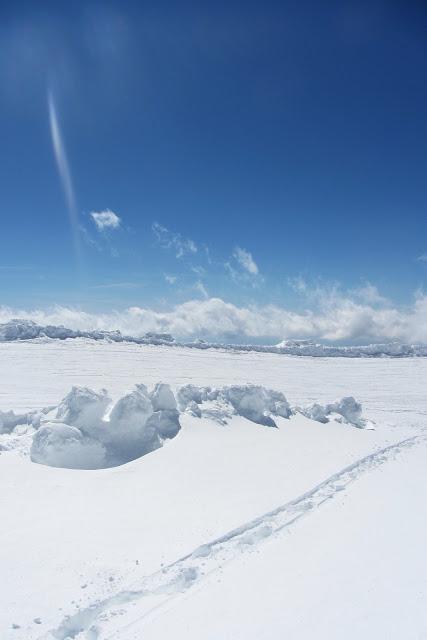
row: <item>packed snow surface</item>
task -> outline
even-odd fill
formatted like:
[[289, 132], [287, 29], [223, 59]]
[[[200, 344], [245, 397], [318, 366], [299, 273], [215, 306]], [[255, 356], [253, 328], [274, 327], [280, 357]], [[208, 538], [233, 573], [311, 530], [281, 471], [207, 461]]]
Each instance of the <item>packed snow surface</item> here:
[[160, 640], [172, 636], [178, 640], [268, 640], [279, 637], [328, 640], [376, 638], [421, 640], [427, 628], [426, 584], [427, 484], [427, 361], [423, 358], [295, 358], [286, 354], [141, 344], [95, 340], [87, 336], [69, 340], [6, 341], [0, 344], [0, 503], [1, 507], [0, 562], [4, 579], [0, 587], [0, 638], [7, 640]]
[[5, 342], [40, 339], [55, 339], [60, 340], [80, 338], [87, 338], [97, 341], [104, 340], [112, 342], [126, 342], [139, 344], [164, 345], [193, 348], [201, 350], [212, 349], [226, 349], [232, 351], [253, 351], [263, 353], [271, 353], [317, 357], [347, 357], [351, 358], [368, 357], [422, 357], [427, 356], [427, 346], [420, 344], [405, 344], [397, 342], [359, 346], [333, 346], [315, 343], [309, 340], [285, 340], [275, 345], [257, 345], [227, 344], [208, 342], [199, 339], [192, 342], [177, 342], [169, 333], [154, 333], [150, 332], [140, 337], [124, 335], [119, 330], [113, 331], [95, 330], [89, 331], [75, 330], [60, 326], [42, 326], [30, 320], [16, 319], [0, 325], [0, 342]]

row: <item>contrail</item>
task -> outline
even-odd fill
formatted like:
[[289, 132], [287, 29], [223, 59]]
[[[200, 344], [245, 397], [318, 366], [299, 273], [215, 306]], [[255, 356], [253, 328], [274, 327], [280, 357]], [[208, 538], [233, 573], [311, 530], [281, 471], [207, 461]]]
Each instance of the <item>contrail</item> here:
[[78, 266], [81, 267], [81, 255], [78, 216], [75, 196], [70, 169], [58, 119], [54, 98], [52, 93], [49, 89], [48, 94], [48, 104], [50, 129], [54, 153], [67, 205], [73, 240], [76, 261]]

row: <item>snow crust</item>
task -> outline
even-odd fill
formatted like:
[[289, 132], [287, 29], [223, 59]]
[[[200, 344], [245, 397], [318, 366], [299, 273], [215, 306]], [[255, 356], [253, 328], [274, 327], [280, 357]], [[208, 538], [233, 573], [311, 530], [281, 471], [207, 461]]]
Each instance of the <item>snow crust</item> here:
[[124, 335], [119, 331], [91, 330], [86, 331], [70, 329], [62, 326], [47, 325], [43, 326], [29, 320], [21, 319], [15, 319], [0, 325], [0, 342], [7, 342], [42, 339], [63, 340], [81, 338], [86, 338], [97, 341], [104, 341], [120, 343], [126, 342], [149, 345], [164, 345], [204, 350], [209, 349], [217, 349], [241, 352], [242, 351], [316, 357], [345, 357], [350, 358], [373, 357], [427, 357], [427, 345], [417, 344], [407, 344], [396, 342], [355, 346], [333, 346], [316, 343], [309, 340], [284, 340], [275, 345], [250, 345], [228, 344], [208, 342], [198, 339], [191, 342], [178, 342], [169, 333], [156, 333], [150, 332], [140, 337], [136, 336]]

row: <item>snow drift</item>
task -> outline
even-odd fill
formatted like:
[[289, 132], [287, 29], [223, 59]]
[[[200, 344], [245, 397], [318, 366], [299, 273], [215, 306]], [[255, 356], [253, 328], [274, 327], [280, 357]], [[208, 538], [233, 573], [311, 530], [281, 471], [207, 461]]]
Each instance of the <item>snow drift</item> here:
[[48, 422], [39, 428], [33, 438], [31, 449], [31, 458], [33, 462], [44, 464], [49, 466], [79, 469], [94, 469], [106, 467], [106, 450], [100, 442], [84, 435], [82, 431], [75, 427], [59, 422]]
[[299, 412], [311, 419], [322, 423], [326, 423], [333, 419], [362, 428], [366, 426], [366, 422], [362, 417], [362, 406], [352, 397], [344, 397], [339, 401], [325, 405], [320, 405], [316, 403], [304, 408], [300, 408]]
[[34, 436], [31, 448], [31, 459], [35, 462], [52, 466], [89, 469], [116, 466], [140, 457], [162, 446], [164, 440], [175, 437], [180, 429], [179, 416], [174, 395], [168, 385], [159, 382], [149, 394], [145, 385], [141, 384], [136, 385], [133, 391], [123, 396], [109, 409], [112, 402], [106, 390], [97, 392], [85, 387], [74, 386], [57, 408], [55, 417], [42, 424]]
[[307, 407], [291, 407], [283, 392], [252, 384], [224, 386], [217, 388], [189, 384], [178, 388], [177, 399], [169, 385], [159, 382], [150, 392], [144, 384], [137, 384], [132, 391], [124, 395], [114, 403], [106, 390], [95, 391], [86, 387], [74, 386], [56, 407], [47, 407], [41, 411], [15, 415], [14, 411], [0, 412], [0, 445], [3, 450], [19, 449], [23, 453], [30, 448], [31, 461], [49, 466], [79, 469], [95, 469], [117, 466], [143, 456], [163, 446], [166, 440], [175, 438], [181, 429], [180, 414], [184, 413], [225, 425], [236, 415], [263, 426], [278, 428], [278, 417], [287, 419], [298, 412], [312, 420], [322, 423], [335, 421], [363, 428], [369, 425], [362, 417], [362, 407], [354, 398], [348, 397], [327, 405], [314, 404]]
[[47, 325], [43, 326], [27, 319], [15, 319], [0, 325], [0, 342], [6, 342], [41, 339], [61, 340], [83, 338], [99, 341], [120, 342], [128, 342], [145, 345], [164, 345], [197, 349], [216, 349], [236, 351], [251, 351], [263, 353], [274, 353], [287, 355], [321, 357], [345, 357], [349, 358], [372, 357], [427, 357], [427, 345], [415, 344], [407, 344], [396, 342], [358, 346], [334, 346], [317, 343], [307, 340], [285, 340], [275, 345], [248, 345], [207, 342], [203, 340], [197, 340], [190, 342], [177, 342], [169, 333], [157, 333], [149, 332], [140, 337], [122, 334], [119, 330], [114, 331], [98, 330], [75, 330], [60, 326]]
[[235, 385], [222, 387], [217, 389], [209, 387], [200, 387], [190, 384], [180, 388], [178, 392], [178, 400], [180, 409], [188, 412], [198, 417], [205, 417], [213, 419], [224, 425], [232, 415], [240, 415], [256, 423], [273, 427], [277, 426], [272, 416], [280, 416], [287, 418], [291, 415], [292, 411], [283, 393], [257, 385]]

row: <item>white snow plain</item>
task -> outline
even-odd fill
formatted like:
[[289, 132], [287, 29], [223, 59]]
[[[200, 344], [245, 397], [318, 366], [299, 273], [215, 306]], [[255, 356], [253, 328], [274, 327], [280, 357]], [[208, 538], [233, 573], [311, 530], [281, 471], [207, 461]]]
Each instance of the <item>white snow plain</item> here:
[[[427, 637], [427, 562], [424, 550], [427, 525], [426, 497], [427, 360], [423, 358], [367, 359], [295, 357], [278, 354], [115, 343], [78, 338], [72, 340], [40, 342], [5, 342], [0, 345], [0, 468], [1, 538], [0, 637], [9, 640], [123, 640], [177, 638], [256, 640], [288, 637], [298, 640], [352, 638], [421, 639]], [[98, 460], [90, 466], [104, 466], [106, 454], [136, 459], [118, 467], [90, 470], [57, 468], [58, 438], [67, 457], [66, 466], [81, 466], [81, 460]], [[142, 448], [140, 435], [152, 424]]]

